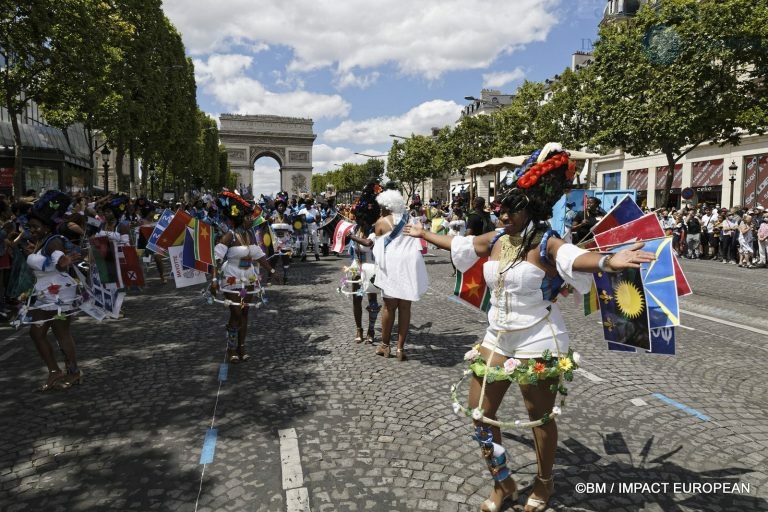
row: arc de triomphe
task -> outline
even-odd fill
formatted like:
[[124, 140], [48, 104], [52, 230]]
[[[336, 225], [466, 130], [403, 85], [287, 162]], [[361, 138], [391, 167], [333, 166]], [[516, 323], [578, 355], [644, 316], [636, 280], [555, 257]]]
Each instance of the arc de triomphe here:
[[[312, 147], [316, 136], [313, 132], [313, 121], [308, 119], [267, 115], [249, 115], [221, 114], [219, 134], [221, 142], [225, 147], [232, 172], [238, 175], [238, 186], [242, 188], [251, 188], [255, 162], [262, 156], [273, 157], [280, 164], [280, 190], [286, 190], [290, 195], [308, 192], [311, 187], [312, 163]], [[269, 194], [274, 191], [262, 191], [254, 190], [254, 194], [264, 193]]]

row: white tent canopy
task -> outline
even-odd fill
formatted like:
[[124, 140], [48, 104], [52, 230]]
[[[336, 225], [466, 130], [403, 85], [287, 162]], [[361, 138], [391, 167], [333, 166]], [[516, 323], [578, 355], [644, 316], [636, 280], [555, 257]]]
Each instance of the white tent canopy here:
[[[519, 155], [517, 156], [509, 156], [494, 158], [478, 163], [467, 166], [467, 169], [471, 171], [482, 171], [489, 172], [499, 170], [505, 167], [514, 167], [522, 165], [530, 155]], [[599, 154], [576, 151], [566, 150], [572, 160], [584, 160], [596, 158], [600, 156]]]

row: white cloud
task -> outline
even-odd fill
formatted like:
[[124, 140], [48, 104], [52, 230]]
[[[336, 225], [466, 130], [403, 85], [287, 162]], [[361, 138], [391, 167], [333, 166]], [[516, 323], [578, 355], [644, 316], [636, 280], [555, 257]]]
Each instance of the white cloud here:
[[[217, 52], [228, 53], [239, 45], [258, 48], [279, 45], [289, 47], [293, 52], [293, 59], [286, 68], [292, 73], [330, 67], [343, 78], [350, 70], [372, 69], [391, 62], [403, 74], [421, 76], [433, 81], [448, 71], [485, 68], [499, 56], [514, 51], [531, 42], [545, 40], [548, 33], [559, 21], [554, 12], [560, 0], [437, 0], [374, 2], [366, 0], [293, 0], [289, 3], [275, 0], [229, 0], [223, 9], [220, 4], [206, 0], [164, 0], [164, 11], [179, 30], [191, 55], [203, 55]], [[339, 84], [361, 85], [341, 78]]]
[[524, 78], [525, 73], [520, 67], [508, 72], [498, 72], [483, 74], [483, 88], [501, 88], [508, 84]]
[[373, 118], [361, 121], [344, 121], [336, 127], [327, 130], [322, 134], [323, 139], [331, 142], [346, 141], [351, 141], [356, 144], [378, 144], [391, 142], [390, 134], [408, 136], [412, 134], [423, 135], [431, 134], [431, 127], [443, 127], [447, 125], [453, 125], [459, 116], [463, 106], [452, 101], [438, 100], [433, 100], [421, 104], [413, 108], [401, 116], [381, 117]]
[[198, 85], [208, 94], [214, 97], [224, 110], [233, 113], [263, 114], [306, 117], [316, 119], [346, 117], [350, 109], [349, 103], [337, 94], [330, 95], [299, 90], [284, 92], [269, 91], [259, 81], [245, 75], [253, 63], [253, 59], [247, 56], [234, 54], [230, 55], [217, 55], [212, 56], [206, 60], [198, 59], [194, 61]]

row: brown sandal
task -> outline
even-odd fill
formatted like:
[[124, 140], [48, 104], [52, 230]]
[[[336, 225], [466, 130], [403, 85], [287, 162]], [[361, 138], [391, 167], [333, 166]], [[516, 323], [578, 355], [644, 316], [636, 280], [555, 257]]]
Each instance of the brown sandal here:
[[383, 357], [388, 358], [390, 357], [390, 353], [391, 347], [387, 344], [381, 343], [377, 348], [375, 353], [378, 355], [385, 356]]
[[68, 386], [65, 381], [67, 374], [58, 369], [54, 371], [49, 371], [49, 375], [46, 381], [38, 390], [42, 392], [64, 389]]

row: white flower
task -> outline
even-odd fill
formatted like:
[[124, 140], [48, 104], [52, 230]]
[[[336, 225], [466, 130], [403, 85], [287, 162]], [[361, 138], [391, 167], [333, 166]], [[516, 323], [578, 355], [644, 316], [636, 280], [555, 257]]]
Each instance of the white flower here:
[[464, 376], [467, 376], [473, 373], [472, 370], [467, 369], [467, 370], [464, 371]]
[[456, 403], [453, 404], [453, 409], [454, 413], [458, 415], [459, 414], [461, 413], [461, 408], [460, 404]]
[[472, 412], [472, 418], [477, 421], [481, 420], [483, 417], [483, 410], [479, 408], [475, 408]]
[[562, 411], [560, 407], [558, 406], [554, 406], [552, 409], [552, 415], [558, 416], [556, 415], [561, 415]]
[[580, 361], [580, 354], [577, 352], [573, 352], [572, 357], [573, 362], [577, 365], [579, 365]]
[[465, 353], [464, 358], [465, 361], [472, 361], [480, 355], [480, 354], [475, 348], [472, 349]]
[[521, 363], [521, 361], [517, 359], [513, 358], [510, 358], [505, 361], [504, 365], [504, 369], [506, 372], [511, 374]]

